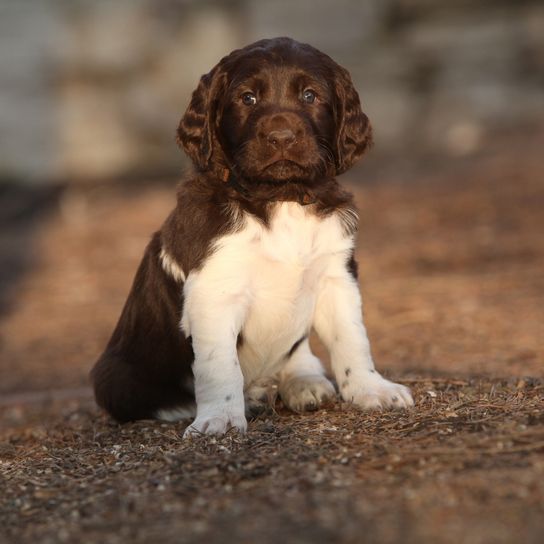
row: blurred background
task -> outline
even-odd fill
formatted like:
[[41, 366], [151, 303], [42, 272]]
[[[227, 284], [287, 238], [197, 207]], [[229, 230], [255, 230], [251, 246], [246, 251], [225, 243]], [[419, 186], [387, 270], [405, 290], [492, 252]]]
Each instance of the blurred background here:
[[0, 177], [43, 184], [53, 180], [77, 181], [116, 177], [176, 174], [182, 159], [172, 142], [175, 127], [199, 78], [231, 50], [262, 38], [287, 35], [321, 48], [350, 70], [376, 129], [377, 152], [394, 156], [421, 148], [457, 156], [474, 152], [482, 147], [490, 133], [540, 123], [544, 115], [544, 4], [536, 0], [325, 0], [215, 0], [41, 0], [1, 0], [0, 9]]
[[120, 311], [147, 240], [174, 204], [174, 187], [189, 164], [174, 143], [175, 128], [200, 77], [230, 51], [262, 38], [287, 35], [325, 51], [350, 71], [375, 130], [376, 145], [367, 159], [343, 178], [356, 193], [362, 212], [361, 267], [368, 325], [375, 352], [394, 373], [448, 371], [466, 372], [533, 373], [542, 369], [543, 233], [544, 4], [537, 0], [214, 0], [0, 0], [0, 393], [8, 394], [62, 387], [86, 387], [89, 368], [107, 340]]

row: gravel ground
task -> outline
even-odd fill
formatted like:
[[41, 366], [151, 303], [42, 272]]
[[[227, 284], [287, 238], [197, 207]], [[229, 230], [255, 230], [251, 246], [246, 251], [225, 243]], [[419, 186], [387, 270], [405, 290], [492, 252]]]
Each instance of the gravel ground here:
[[490, 380], [406, 379], [416, 393], [417, 409], [408, 413], [362, 414], [339, 403], [315, 414], [295, 415], [282, 410], [251, 422], [247, 436], [203, 437], [190, 442], [180, 440], [183, 426], [146, 421], [120, 426], [98, 413], [91, 403], [78, 401], [22, 409], [23, 413], [5, 412], [3, 422], [14, 421], [0, 450], [2, 461], [1, 534], [7, 542], [149, 542], [156, 538], [164, 542], [304, 542], [540, 542], [544, 528], [544, 383], [537, 380]]
[[[273, 411], [250, 422], [248, 435], [180, 440], [186, 423], [169, 424], [147, 421], [119, 426], [98, 411], [90, 395], [86, 375], [115, 324], [148, 235], [160, 225], [174, 201], [173, 185], [161, 183], [119, 188], [108, 186], [65, 189], [48, 211], [28, 222], [14, 221], [0, 232], [0, 247], [18, 274], [1, 274], [0, 296], [0, 542], [208, 542], [465, 542], [469, 543], [540, 542], [544, 533], [544, 212], [542, 136], [529, 141], [519, 140], [495, 152], [437, 170], [429, 166], [416, 182], [402, 183], [407, 173], [354, 188], [361, 211], [361, 235], [358, 253], [366, 321], [377, 365], [390, 377], [412, 387], [417, 405], [411, 412], [363, 414], [338, 402], [318, 412], [296, 416], [277, 403]], [[315, 338], [315, 350], [326, 357]]]

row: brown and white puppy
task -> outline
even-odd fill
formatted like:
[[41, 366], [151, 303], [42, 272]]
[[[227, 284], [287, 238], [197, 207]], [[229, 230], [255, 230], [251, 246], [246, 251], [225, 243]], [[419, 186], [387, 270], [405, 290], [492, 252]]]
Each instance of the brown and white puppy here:
[[285, 38], [258, 41], [223, 58], [211, 72], [203, 76], [178, 129], [178, 141], [194, 162], [195, 174], [180, 187], [176, 207], [148, 245], [121, 317], [108, 345], [92, 371], [97, 402], [119, 421], [156, 417], [169, 420], [197, 416], [185, 433], [224, 433], [230, 428], [246, 430], [246, 409], [259, 403], [271, 381], [276, 383], [283, 402], [294, 411], [313, 409], [336, 394], [333, 384], [325, 377], [322, 364], [310, 351], [308, 336], [313, 327], [330, 352], [332, 369], [343, 399], [365, 409], [409, 407], [414, 403], [408, 389], [383, 378], [375, 370], [361, 313], [361, 304], [353, 252], [358, 217], [351, 197], [333, 178], [351, 167], [371, 144], [371, 128], [347, 71], [313, 47]]

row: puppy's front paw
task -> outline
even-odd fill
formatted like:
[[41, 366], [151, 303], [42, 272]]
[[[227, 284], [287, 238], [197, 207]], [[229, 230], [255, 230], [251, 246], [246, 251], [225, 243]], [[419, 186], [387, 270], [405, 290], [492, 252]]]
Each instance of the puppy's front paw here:
[[184, 431], [183, 439], [201, 435], [224, 435], [229, 429], [234, 429], [243, 434], [244, 434], [247, 428], [247, 421], [244, 415], [236, 416], [229, 414], [218, 414], [209, 416], [205, 415], [197, 416], [193, 423]]
[[336, 393], [335, 388], [329, 380], [320, 375], [311, 375], [309, 376], [298, 376], [290, 378], [280, 385], [280, 396], [287, 407], [293, 411], [300, 412], [316, 410], [325, 402], [335, 397]]
[[414, 403], [410, 390], [405, 386], [387, 380], [381, 376], [377, 372], [373, 372], [369, 379], [356, 383], [352, 383], [347, 380], [341, 384], [340, 389], [342, 397], [345, 401], [350, 402], [366, 410], [395, 409], [404, 409], [412, 407]]

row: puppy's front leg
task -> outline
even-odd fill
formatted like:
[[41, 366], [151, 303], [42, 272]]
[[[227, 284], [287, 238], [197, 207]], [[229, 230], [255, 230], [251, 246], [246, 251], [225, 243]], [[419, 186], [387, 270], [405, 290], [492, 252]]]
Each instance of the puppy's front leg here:
[[244, 398], [243, 377], [238, 358], [236, 345], [238, 333], [241, 329], [247, 308], [247, 302], [242, 294], [238, 295], [219, 285], [215, 289], [213, 283], [197, 276], [188, 278], [184, 289], [185, 299], [182, 326], [186, 334], [191, 336], [195, 358], [193, 366], [197, 412], [195, 420], [185, 431], [184, 437], [200, 434], [225, 434], [231, 427], [245, 433], [247, 426], [244, 410]]
[[334, 263], [322, 281], [318, 296], [314, 318], [314, 328], [330, 352], [332, 369], [343, 399], [365, 409], [398, 408], [406, 408], [413, 405], [413, 399], [408, 388], [385, 379], [375, 369], [365, 328], [363, 324], [361, 312], [361, 299], [357, 283], [343, 263]]

